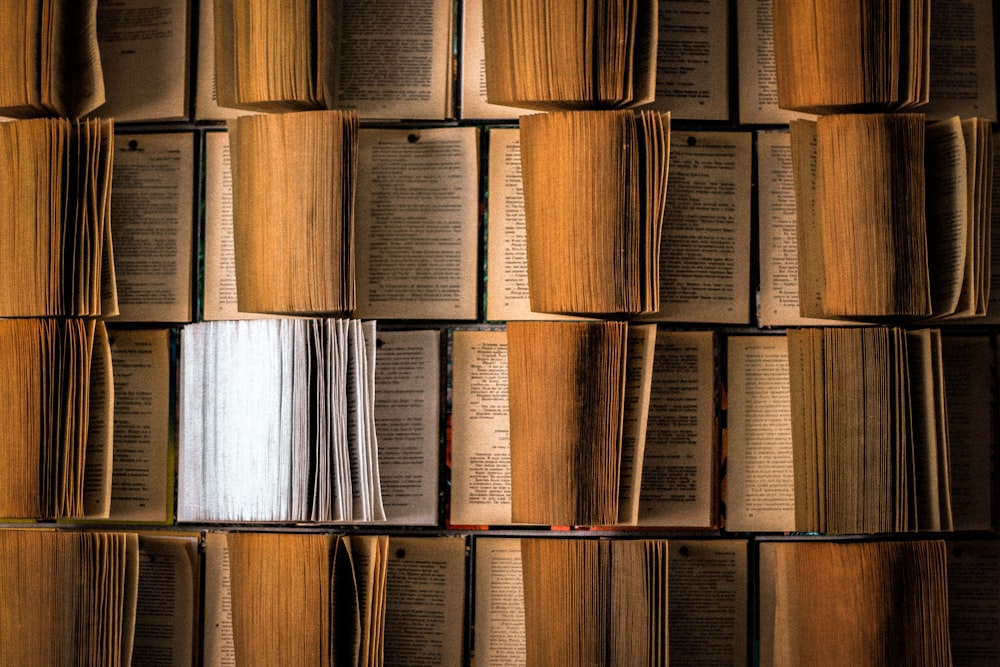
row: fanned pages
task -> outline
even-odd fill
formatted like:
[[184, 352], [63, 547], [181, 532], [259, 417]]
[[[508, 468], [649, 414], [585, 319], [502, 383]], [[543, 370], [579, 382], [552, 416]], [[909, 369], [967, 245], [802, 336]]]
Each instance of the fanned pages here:
[[384, 536], [340, 536], [320, 533], [306, 534], [284, 533], [228, 533], [222, 541], [212, 540], [212, 545], [229, 551], [233, 651], [236, 664], [293, 664], [325, 666], [342, 665], [377, 665], [382, 664], [389, 538]]
[[651, 0], [484, 0], [482, 9], [483, 19], [487, 96], [489, 103], [518, 107], [548, 109], [603, 109], [627, 107], [652, 102], [655, 92], [658, 21], [658, 3]]
[[380, 487], [377, 446], [373, 422], [375, 341], [374, 322], [337, 320], [269, 319], [263, 320], [210, 322], [186, 326], [182, 334], [179, 487], [178, 517], [184, 520], [242, 521], [384, 521]]
[[522, 117], [520, 131], [530, 305], [535, 312], [574, 314], [634, 314], [655, 312], [659, 306], [659, 270], [660, 236], [666, 198], [670, 134], [668, 113], [619, 111], [554, 112]]
[[[88, 507], [100, 516], [107, 517], [110, 480], [111, 431], [110, 408], [113, 403], [113, 389], [110, 384], [110, 352], [103, 322], [93, 320], [28, 318], [0, 320], [0, 391], [3, 431], [0, 453], [0, 518], [83, 518]], [[96, 382], [101, 381], [100, 400], [92, 400], [91, 376]], [[105, 429], [91, 433], [92, 424], [102, 423]], [[90, 466], [90, 476], [85, 475], [85, 466]]]
[[951, 665], [946, 547], [942, 541], [890, 541], [851, 543], [825, 542], [773, 542], [760, 544], [761, 601], [760, 608], [760, 663], [778, 666], [820, 664]]
[[951, 530], [952, 526], [949, 460], [949, 434], [940, 333], [932, 329], [905, 330], [883, 327], [830, 327], [788, 330], [788, 344], [793, 458], [795, 471], [796, 530], [835, 533], [862, 533]]
[[111, 253], [110, 204], [113, 151], [113, 123], [108, 120], [31, 119], [0, 124], [0, 189], [7, 204], [0, 216], [0, 266], [6, 267], [0, 280], [0, 316], [89, 316], [118, 314]]
[[239, 310], [244, 312], [343, 315], [353, 310], [355, 302], [354, 209], [357, 167], [359, 118], [354, 112], [312, 111], [298, 113], [249, 115], [230, 121], [230, 142], [233, 190], [233, 227]]
[[835, 114], [791, 122], [791, 141], [796, 194], [800, 311], [803, 317], [882, 320], [886, 318], [936, 319], [984, 315], [989, 282], [986, 259], [991, 222], [987, 192], [992, 181], [992, 137], [982, 119], [954, 119], [927, 124], [923, 115], [907, 113]]
[[0, 52], [0, 116], [19, 118], [54, 116], [75, 119], [83, 117], [104, 103], [104, 83], [96, 27], [97, 0], [76, 0], [72, 2], [57, 0], [28, 0], [20, 2], [3, 3], [0, 7], [0, 38], [5, 47]]
[[668, 661], [668, 546], [667, 540], [607, 540], [523, 538], [521, 542], [526, 657], [528, 665], [564, 665], [568, 667], [582, 667], [588, 665], [666, 665]]
[[857, 111], [893, 111], [924, 104], [928, 101], [929, 80], [930, 0], [836, 0], [820, 3], [809, 0], [773, 0], [773, 22], [778, 99], [778, 105], [784, 109], [822, 113]]
[[117, 667], [131, 665], [136, 614], [139, 556], [137, 536], [133, 533], [111, 532], [60, 532], [45, 530], [3, 529], [0, 533], [0, 591], [7, 613], [0, 615], [0, 663], [7, 665], [103, 665]]
[[619, 464], [621, 458], [627, 324], [619, 322], [553, 322], [517, 321], [507, 323], [510, 426], [512, 521], [528, 523], [570, 525], [609, 525], [618, 521]]

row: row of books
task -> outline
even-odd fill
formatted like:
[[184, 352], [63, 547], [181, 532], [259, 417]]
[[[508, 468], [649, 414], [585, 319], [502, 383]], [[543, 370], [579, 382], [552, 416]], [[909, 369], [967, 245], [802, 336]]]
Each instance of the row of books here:
[[[356, 317], [387, 320], [501, 321], [555, 317], [533, 311], [529, 292], [525, 219], [518, 128], [360, 128], [355, 223]], [[772, 327], [838, 323], [833, 319], [804, 317], [800, 296], [811, 275], [800, 284], [792, 142], [787, 131], [675, 131], [671, 135], [669, 184], [660, 247], [659, 311], [641, 317], [650, 321]], [[118, 322], [176, 322], [254, 317], [239, 310], [233, 235], [233, 192], [226, 131], [119, 133], [114, 137], [113, 169], [114, 197], [101, 210], [109, 209], [112, 234], [106, 235], [103, 218], [91, 217], [91, 238], [108, 235], [104, 243], [66, 246], [96, 268], [64, 277], [63, 281], [98, 275], [101, 257], [114, 255]], [[12, 242], [0, 248], [20, 268], [4, 277], [4, 315], [49, 312], [53, 277], [29, 271], [48, 262], [21, 262], [26, 252], [67, 252], [33, 237], [41, 232], [26, 222], [21, 246]], [[926, 241], [931, 269], [960, 254], [967, 260], [954, 263], [962, 274], [979, 277], [1000, 255], [981, 228], [958, 247], [929, 235]], [[987, 297], [1000, 298], [1000, 292], [980, 277], [956, 283], [975, 288], [953, 304], [951, 323], [992, 324], [1000, 317], [1000, 309], [987, 303]], [[52, 196], [52, 190], [10, 178], [11, 197], [36, 198]], [[82, 287], [61, 283], [64, 312], [73, 312], [65, 299], [83, 299]], [[102, 312], [97, 304], [106, 293], [96, 285], [83, 312]], [[8, 165], [12, 174], [23, 173], [29, 165], [24, 158]], [[301, 264], [287, 279], [295, 281], [306, 273]], [[480, 185], [480, 161], [488, 173]], [[104, 315], [113, 312], [104, 299]], [[34, 162], [49, 160], [43, 152]]]
[[[67, 531], [0, 529], [0, 593], [19, 610], [16, 618], [0, 624], [0, 655], [6, 664], [53, 663], [70, 655], [104, 664], [218, 665], [295, 660], [304, 664], [495, 665], [537, 664], [571, 646], [580, 664], [641, 659], [643, 664], [748, 664], [797, 664], [809, 658], [855, 664], [877, 654], [895, 661], [969, 664], [996, 655], [1000, 604], [1000, 551], [995, 541], [811, 541], [621, 537], [574, 540], [552, 537], [429, 536], [219, 531], [195, 532]], [[580, 627], [607, 628], [580, 645]], [[759, 591], [759, 621], [751, 611], [751, 590]]]
[[[770, 532], [872, 533], [990, 531], [994, 526], [992, 454], [995, 448], [996, 339], [987, 333], [877, 327], [791, 329], [786, 333], [723, 332], [588, 322], [516, 322], [505, 326], [405, 329], [352, 320], [267, 319], [190, 324], [179, 330], [106, 326], [92, 320], [2, 320], [6, 439], [0, 515], [21, 519], [171, 523], [352, 523], [470, 528], [551, 526], [624, 527]], [[580, 363], [579, 352], [607, 363]]]
[[[524, 111], [486, 102], [482, 0], [394, 0], [392, 7], [382, 11], [365, 3], [335, 4], [343, 14], [331, 22], [339, 32], [337, 53], [325, 55], [335, 66], [335, 106], [359, 110], [363, 119], [514, 119]], [[96, 41], [82, 48], [100, 52], [105, 95], [97, 113], [126, 122], [222, 120], [235, 112], [216, 104], [214, 2], [210, 0], [131, 0], [127, 2], [96, 3]], [[659, 13], [655, 107], [672, 111], [677, 119], [720, 121], [737, 120], [744, 124], [786, 123], [791, 115], [778, 107], [771, 0], [738, 3], [733, 17], [727, 1], [695, 2], [660, 0]], [[930, 114], [938, 118], [950, 115], [996, 117], [992, 5], [984, 0], [963, 0], [960, 6], [942, 1], [949, 11], [933, 11], [930, 57]], [[22, 28], [26, 21], [14, 16], [2, 23], [11, 27], [8, 52], [14, 55], [34, 47]], [[452, 60], [454, 35], [461, 35], [460, 60]], [[731, 111], [730, 91], [739, 92], [738, 116]], [[11, 80], [21, 77], [17, 63], [9, 63]], [[78, 68], [82, 58], [62, 57]]]

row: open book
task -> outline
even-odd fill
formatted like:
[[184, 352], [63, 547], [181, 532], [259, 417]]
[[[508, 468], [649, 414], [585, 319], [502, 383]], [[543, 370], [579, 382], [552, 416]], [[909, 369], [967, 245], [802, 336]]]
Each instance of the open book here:
[[230, 656], [231, 665], [257, 664], [338, 665], [379, 665], [384, 651], [389, 537], [382, 535], [339, 535], [324, 533], [232, 532], [207, 534], [205, 550], [206, 569], [205, 664], [219, 665], [221, 656]]
[[526, 231], [528, 281], [532, 311], [568, 314], [635, 314], [655, 311], [659, 304], [659, 261], [661, 228], [666, 198], [670, 143], [670, 113], [614, 111], [554, 112], [525, 116], [519, 122]]
[[760, 546], [760, 664], [777, 665], [830, 664], [951, 664], [947, 575], [945, 543], [940, 541], [804, 542], [764, 542]]
[[[267, 0], [215, 0], [213, 17], [216, 96], [220, 106], [271, 112], [320, 108], [354, 110], [366, 118], [442, 119], [452, 117], [452, 47], [453, 1], [396, 0], [374, 3], [363, 0], [299, 0], [284, 3], [280, 9]], [[211, 86], [200, 85], [202, 91], [211, 91]]]
[[[475, 320], [477, 314], [478, 228], [478, 129], [468, 127], [399, 129], [371, 127], [359, 129], [357, 188], [354, 218], [355, 239], [356, 318]], [[261, 316], [239, 310], [233, 230], [233, 188], [228, 132], [205, 133], [205, 262], [203, 316], [207, 320], [252, 318]]]
[[[955, 115], [966, 117], [978, 116], [993, 119], [997, 118], [993, 0], [930, 0], [929, 101], [919, 109], [931, 118], [940, 119]], [[737, 21], [739, 52], [739, 104], [740, 122], [750, 124], [782, 124], [804, 113], [779, 108], [778, 100], [772, 9], [773, 0], [750, 0], [737, 3]]]
[[819, 4], [809, 0], [773, 0], [774, 37], [778, 103], [782, 108], [821, 113], [904, 109], [927, 102], [929, 87], [929, 42], [931, 14], [929, 0], [880, 1], [860, 4], [851, 0], [841, 0]]
[[[630, 341], [625, 370], [627, 414], [621, 433], [622, 459], [607, 472], [616, 478], [615, 513], [608, 523], [703, 528], [715, 525], [715, 494], [714, 345], [712, 332], [655, 331], [651, 326], [629, 326]], [[508, 397], [508, 333], [502, 330], [470, 330], [454, 330], [452, 337], [453, 406], [451, 435], [452, 489], [449, 521], [454, 525], [505, 525], [526, 519], [512, 519], [510, 417]], [[543, 485], [547, 473], [569, 489], [594, 477], [585, 471], [578, 480], [571, 479], [572, 471], [546, 469], [540, 459], [553, 440], [554, 424], [548, 419], [534, 423], [532, 432], [517, 455], [519, 470], [534, 467], [530, 478]], [[553, 523], [553, 515], [536, 517], [545, 523]], [[573, 418], [568, 417], [567, 430], [573, 427]], [[520, 480], [521, 492], [531, 493]], [[580, 411], [593, 411], [582, 405]]]
[[109, 511], [112, 450], [112, 409], [114, 402], [109, 344], [104, 323], [100, 320], [24, 318], [0, 320], [0, 376], [6, 379], [0, 386], [0, 403], [3, 413], [4, 443], [0, 450], [0, 516], [10, 518], [58, 518], [106, 517]]
[[97, 0], [81, 0], [67, 3], [59, 0], [29, 0], [25, 2], [5, 3], [0, 8], [0, 41], [4, 46], [0, 55], [0, 116], [23, 118], [39, 116], [58, 116], [71, 119], [81, 118], [104, 103], [104, 80], [96, 26]]
[[188, 521], [384, 521], [374, 419], [375, 323], [355, 320], [276, 319], [272, 320], [222, 321], [188, 325], [182, 332], [178, 485], [178, 520]]
[[[747, 618], [748, 575], [747, 542], [735, 539], [717, 540], [671, 539], [666, 543], [667, 603], [665, 618], [671, 663], [702, 665], [748, 665]], [[529, 633], [538, 641], [542, 628], [526, 630], [525, 579], [522, 561], [523, 541], [519, 538], [486, 536], [475, 539], [475, 632], [473, 652], [476, 666], [487, 667], [534, 664], [527, 661], [525, 642]], [[549, 616], [561, 615], [566, 604], [577, 604], [581, 598], [575, 598], [546, 609]], [[578, 582], [587, 587], [586, 572], [574, 572]], [[604, 582], [597, 579], [591, 586], [604, 586]], [[579, 549], [597, 550], [596, 544]], [[561, 659], [553, 664], [567, 664]], [[535, 597], [545, 594], [536, 590]]]
[[993, 148], [989, 123], [979, 119], [938, 121], [927, 125], [923, 114], [835, 114], [791, 122], [792, 158], [796, 189], [800, 310], [804, 316], [843, 318], [937, 318], [985, 314], [989, 290], [989, 242]]
[[[666, 194], [659, 254], [659, 309], [642, 317], [651, 321], [748, 323], [750, 310], [751, 175], [753, 160], [753, 137], [749, 132], [675, 132], [670, 145], [670, 185]], [[493, 126], [488, 133], [489, 155], [486, 320], [559, 319], [557, 315], [532, 311], [528, 276], [524, 200], [519, 129]]]
[[486, 57], [487, 100], [492, 104], [545, 109], [592, 109], [624, 107], [648, 102], [653, 99], [658, 25], [656, 0], [625, 2], [621, 0], [595, 0], [583, 3], [573, 0], [559, 0], [555, 2], [495, 0], [483, 3], [484, 40]]
[[0, 123], [0, 193], [8, 204], [0, 216], [0, 226], [10, 231], [0, 241], [0, 265], [6, 267], [0, 279], [0, 316], [109, 316], [118, 313], [112, 254], [110, 203], [114, 131], [111, 120], [70, 121], [64, 118], [42, 118]]
[[789, 330], [788, 335], [729, 336], [728, 343], [727, 481], [726, 526], [735, 531], [820, 531], [839, 533], [957, 530], [984, 530], [992, 526], [989, 457], [992, 421], [988, 400], [994, 360], [988, 337], [940, 334], [935, 330], [834, 327]]
[[13, 665], [42, 664], [80, 664], [131, 665], [135, 625], [138, 571], [138, 540], [134, 533], [112, 532], [60, 532], [45, 530], [4, 529], [0, 531], [0, 595], [9, 610], [0, 621], [0, 662]]

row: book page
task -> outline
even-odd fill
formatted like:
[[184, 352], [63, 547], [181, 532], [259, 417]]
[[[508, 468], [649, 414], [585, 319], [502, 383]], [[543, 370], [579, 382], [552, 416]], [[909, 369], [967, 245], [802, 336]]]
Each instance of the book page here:
[[942, 118], [957, 114], [963, 118], [976, 116], [997, 120], [993, 2], [989, 0], [931, 0], [930, 43], [930, 84], [929, 103], [918, 110], [931, 118]]
[[355, 211], [357, 282], [357, 316], [366, 318], [441, 319], [476, 319], [477, 311], [478, 171], [478, 131], [473, 127], [454, 128], [400, 129], [362, 129], [360, 133], [357, 193]]
[[744, 124], [784, 124], [797, 117], [808, 117], [807, 114], [785, 110], [778, 107], [777, 86], [772, 15], [772, 0], [746, 0], [737, 3], [737, 19], [739, 111], [739, 123]]
[[[750, 251], [752, 136], [748, 133], [720, 132], [692, 132], [679, 135], [675, 132], [671, 141], [670, 169], [660, 251], [660, 311], [640, 319], [654, 321], [749, 323], [750, 314]], [[487, 320], [566, 319], [559, 316], [531, 311], [528, 289], [526, 235], [520, 169], [519, 135], [517, 129], [495, 128], [490, 130], [489, 166]]]
[[638, 516], [638, 524], [680, 527], [710, 527], [714, 524], [715, 472], [715, 360], [713, 332], [658, 331], [656, 342]]
[[95, 111], [98, 115], [123, 122], [183, 120], [188, 118], [189, 24], [189, 0], [119, 0], [115, 2], [99, 2], [97, 12], [97, 29], [105, 87], [105, 103]]
[[201, 600], [200, 592], [201, 574], [198, 536], [165, 535], [145, 533], [139, 535], [139, 571], [135, 634], [132, 660], [135, 665], [157, 664], [190, 665], [196, 664], [199, 631], [197, 625]]
[[747, 542], [742, 540], [696, 540], [670, 539], [668, 569], [670, 663], [675, 664], [711, 666], [747, 664], [747, 628], [749, 597]]
[[521, 556], [521, 540], [517, 538], [484, 537], [475, 539], [475, 606], [473, 655], [476, 667], [524, 667], [526, 660], [523, 582]]
[[194, 198], [194, 138], [190, 132], [148, 134], [116, 134], [111, 213], [116, 254], [115, 263], [120, 315], [116, 321], [131, 322], [188, 322], [193, 318]]
[[149, 522], [168, 522], [172, 519], [173, 499], [171, 404], [170, 331], [166, 329], [111, 329], [109, 333], [115, 385], [115, 439], [111, 493], [111, 519], [118, 521]]
[[82, 405], [89, 406], [86, 415], [81, 415], [88, 419], [85, 442], [83, 486], [83, 515], [89, 519], [108, 518], [112, 500], [114, 448], [114, 412], [116, 404], [112, 354], [106, 327], [103, 321], [84, 320], [88, 329], [89, 359], [83, 358], [76, 363], [86, 364], [89, 360], [88, 375], [80, 377], [89, 377], [88, 398]]
[[835, 325], [843, 322], [800, 316], [796, 205], [790, 134], [783, 130], [758, 132], [757, 141], [760, 283], [757, 315], [758, 325], [765, 327]]
[[947, 542], [947, 563], [949, 618], [952, 662], [956, 665], [990, 664], [1000, 653], [1000, 543], [995, 540], [960, 540]]
[[726, 528], [733, 531], [791, 531], [795, 529], [795, 502], [787, 339], [783, 336], [759, 336], [729, 336], [728, 341], [727, 384], [727, 467]]
[[507, 385], [507, 349], [506, 332], [501, 330], [455, 330], [453, 336], [451, 436], [451, 492], [450, 523], [457, 525], [507, 524], [511, 522], [509, 425]]
[[434, 330], [408, 331], [383, 330], [378, 331], [375, 403], [374, 410], [378, 439], [378, 455], [382, 497], [387, 522], [403, 524], [436, 524], [438, 516], [439, 461], [441, 416], [440, 395], [441, 370], [440, 363], [440, 333]]
[[460, 667], [463, 663], [466, 578], [466, 540], [464, 536], [428, 537], [393, 537], [389, 540], [389, 561], [387, 570], [385, 624], [385, 664], [404, 667], [408, 665], [434, 665], [444, 667]]
[[729, 35], [724, 26], [728, 26], [728, 3], [724, 0], [659, 0], [659, 16], [655, 101], [647, 107], [671, 112], [674, 119], [709, 120], [729, 120]]
[[338, 63], [336, 99], [329, 106], [339, 109], [357, 110], [363, 118], [390, 119], [444, 119], [453, 117], [451, 84], [453, 0], [387, 0], [380, 2], [354, 1], [329, 4], [338, 11], [334, 19], [339, 29], [339, 51], [335, 59]]
[[669, 176], [660, 250], [660, 310], [646, 319], [665, 321], [711, 322], [741, 324], [750, 322], [750, 278], [752, 135], [746, 132], [674, 132], [671, 139]]
[[638, 516], [645, 444], [649, 414], [655, 345], [657, 337], [656, 325], [644, 325], [630, 324], [628, 328], [626, 353], [625, 357], [624, 400], [619, 478], [618, 523], [635, 524]]
[[992, 427], [991, 382], [995, 367], [995, 359], [990, 340], [985, 336], [946, 335], [942, 337], [942, 351], [950, 449], [951, 494], [953, 530], [989, 530], [991, 526], [991, 443], [993, 439]]
[[233, 631], [230, 565], [226, 533], [208, 531], [204, 535], [204, 572], [203, 663], [206, 667], [237, 667]]

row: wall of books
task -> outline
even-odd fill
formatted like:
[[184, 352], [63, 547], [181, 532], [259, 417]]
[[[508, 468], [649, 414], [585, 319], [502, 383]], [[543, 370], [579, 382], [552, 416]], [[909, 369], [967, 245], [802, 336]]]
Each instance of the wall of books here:
[[997, 108], [996, 15], [987, 0], [658, 0], [288, 0], [31, 0], [0, 11], [0, 234], [0, 664], [242, 665], [247, 664], [525, 665], [728, 664], [988, 664], [1000, 659], [1000, 541], [996, 533], [997, 354], [1000, 343], [1000, 179], [993, 179]]

